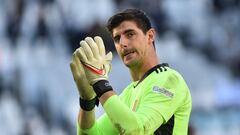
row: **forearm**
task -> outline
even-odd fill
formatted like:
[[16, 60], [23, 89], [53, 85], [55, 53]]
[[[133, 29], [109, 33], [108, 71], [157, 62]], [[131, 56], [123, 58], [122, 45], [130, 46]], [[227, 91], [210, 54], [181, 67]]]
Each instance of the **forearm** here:
[[92, 135], [101, 135], [101, 132], [99, 130], [95, 120], [95, 113], [94, 109], [91, 111], [87, 111], [80, 109], [78, 117], [77, 131], [77, 135], [87, 135], [85, 134]]
[[82, 109], [80, 109], [78, 117], [78, 123], [81, 129], [88, 129], [92, 127], [95, 121], [95, 109], [94, 109], [90, 111], [86, 111]]

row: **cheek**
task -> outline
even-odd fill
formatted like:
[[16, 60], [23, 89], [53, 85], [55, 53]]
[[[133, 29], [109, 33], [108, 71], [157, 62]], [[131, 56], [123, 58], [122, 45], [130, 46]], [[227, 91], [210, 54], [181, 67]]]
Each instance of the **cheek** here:
[[148, 54], [146, 53], [148, 48], [147, 48], [145, 44], [142, 44], [141, 48], [138, 49], [138, 51], [141, 55], [142, 56], [144, 57]]
[[137, 51], [141, 54], [139, 55], [143, 57], [145, 56], [145, 52], [144, 49], [140, 48], [142, 49], [140, 49]]
[[139, 42], [137, 44], [137, 48], [139, 48], [139, 50], [144, 51], [146, 43], [146, 41], [144, 40], [139, 40]]

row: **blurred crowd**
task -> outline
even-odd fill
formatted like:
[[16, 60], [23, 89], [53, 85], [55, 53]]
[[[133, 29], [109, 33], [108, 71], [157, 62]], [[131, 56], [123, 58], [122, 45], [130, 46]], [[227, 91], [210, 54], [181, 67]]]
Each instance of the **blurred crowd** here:
[[[239, 124], [240, 126], [240, 102], [239, 98], [240, 94], [240, 0], [234, 0], [119, 0], [0, 0], [0, 121], [0, 135], [71, 135], [76, 134], [76, 127], [77, 113], [79, 108], [78, 97], [78, 93], [71, 75], [69, 65], [72, 54], [79, 45], [79, 41], [87, 36], [92, 36], [99, 35], [103, 37], [107, 50], [115, 52], [114, 44], [108, 32], [106, 31], [105, 26], [109, 17], [118, 11], [128, 8], [139, 8], [144, 10], [150, 17], [157, 32], [157, 36], [156, 46], [161, 62], [168, 62], [170, 66], [178, 70], [184, 77], [189, 85], [192, 94], [193, 106], [192, 115], [190, 121], [190, 134], [205, 135], [223, 135], [227, 134], [232, 135], [236, 135], [240, 134]], [[114, 53], [113, 66], [110, 76], [110, 81], [118, 93], [131, 81], [127, 70], [119, 59], [116, 53]], [[97, 113], [98, 117], [103, 112], [100, 108]]]

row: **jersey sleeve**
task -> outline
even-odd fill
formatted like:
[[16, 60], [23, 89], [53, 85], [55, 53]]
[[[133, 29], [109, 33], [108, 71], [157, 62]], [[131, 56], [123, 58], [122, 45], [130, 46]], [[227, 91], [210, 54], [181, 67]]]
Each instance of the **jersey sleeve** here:
[[113, 127], [113, 126], [107, 115], [104, 113], [94, 124], [91, 128], [87, 129], [80, 129], [80, 127], [78, 123], [77, 124], [77, 135], [81, 135], [82, 132], [82, 134], [95, 135], [104, 135], [109, 134], [113, 135], [118, 134], [118, 133], [115, 127]]
[[163, 121], [161, 114], [157, 112], [154, 108], [146, 106], [141, 106], [144, 108], [142, 108], [138, 111], [134, 112], [124, 104], [120, 101], [118, 96], [113, 96], [108, 99], [104, 105], [105, 112], [106, 112], [114, 126], [117, 128], [119, 133], [122, 134], [134, 134], [143, 135], [145, 134], [152, 133], [160, 126]]

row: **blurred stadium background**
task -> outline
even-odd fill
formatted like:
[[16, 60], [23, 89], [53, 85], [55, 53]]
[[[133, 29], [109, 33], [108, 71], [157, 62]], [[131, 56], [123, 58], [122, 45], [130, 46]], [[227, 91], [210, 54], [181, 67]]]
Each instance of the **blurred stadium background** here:
[[[69, 65], [73, 51], [79, 46], [79, 41], [87, 36], [99, 35], [103, 37], [108, 50], [115, 51], [113, 43], [109, 35], [106, 31], [104, 27], [108, 18], [119, 10], [132, 7], [143, 9], [150, 16], [154, 26], [157, 30], [158, 37], [156, 43], [157, 51], [159, 55], [161, 62], [168, 62], [170, 66], [178, 70], [185, 78], [190, 88], [193, 102], [193, 108], [190, 123], [190, 135], [240, 135], [240, 21], [240, 0], [0, 0], [0, 122], [0, 135], [72, 135], [76, 134], [76, 123], [79, 106], [78, 101], [78, 95], [70, 70]], [[115, 52], [113, 63], [113, 67], [110, 76], [110, 81], [115, 89], [119, 93], [131, 81], [127, 68], [123, 65]], [[103, 112], [101, 108], [97, 112], [97, 117]]]

